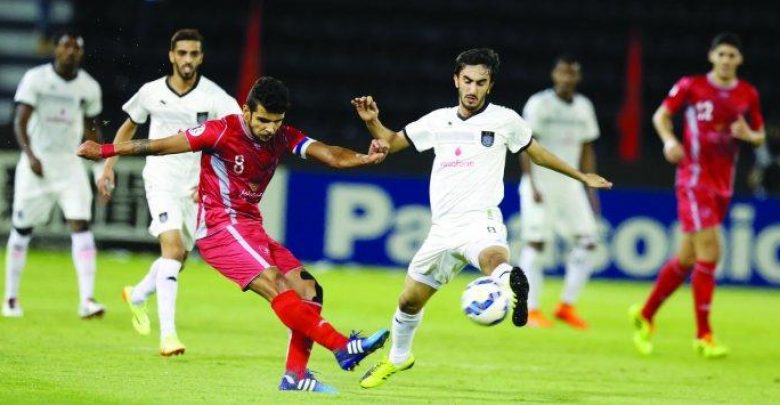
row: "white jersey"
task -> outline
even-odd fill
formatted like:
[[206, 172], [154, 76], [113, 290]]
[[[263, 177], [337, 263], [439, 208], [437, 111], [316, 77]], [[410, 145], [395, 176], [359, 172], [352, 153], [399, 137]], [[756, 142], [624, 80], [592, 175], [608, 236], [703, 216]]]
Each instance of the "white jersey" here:
[[457, 221], [468, 214], [497, 208], [504, 195], [504, 170], [507, 150], [516, 153], [530, 146], [532, 130], [514, 110], [488, 103], [482, 111], [466, 119], [460, 118], [457, 107], [438, 109], [410, 124], [404, 129], [406, 136], [419, 152], [434, 148], [435, 155], [430, 182], [430, 200], [433, 224]]
[[[599, 129], [593, 106], [588, 98], [576, 93], [572, 102], [568, 103], [557, 96], [552, 88], [535, 94], [528, 100], [523, 110], [523, 116], [533, 130], [534, 137], [540, 144], [574, 168], [579, 168], [583, 144], [593, 141], [599, 137]], [[578, 181], [569, 178], [551, 170], [532, 164], [532, 174], [535, 186], [541, 189], [566, 185], [581, 185]]]
[[[205, 121], [219, 118], [225, 115], [242, 113], [237, 102], [215, 83], [205, 77], [199, 75], [194, 87], [182, 95], [177, 94], [168, 84], [166, 76], [145, 84], [122, 107], [132, 121], [137, 124], [144, 124], [151, 115], [148, 138], [157, 139], [166, 137], [199, 125]], [[200, 164], [200, 152], [194, 153], [160, 156], [147, 156], [143, 174], [148, 193], [152, 187], [157, 190], [181, 193], [189, 193], [198, 183]]]
[[52, 164], [62, 161], [74, 161], [76, 148], [82, 143], [84, 128], [84, 119], [97, 116], [102, 111], [101, 89], [98, 83], [86, 71], [79, 69], [75, 78], [67, 80], [57, 74], [51, 62], [32, 68], [25, 73], [18, 87], [14, 98], [15, 102], [29, 105], [34, 109], [27, 126], [27, 130], [33, 154], [51, 168]]

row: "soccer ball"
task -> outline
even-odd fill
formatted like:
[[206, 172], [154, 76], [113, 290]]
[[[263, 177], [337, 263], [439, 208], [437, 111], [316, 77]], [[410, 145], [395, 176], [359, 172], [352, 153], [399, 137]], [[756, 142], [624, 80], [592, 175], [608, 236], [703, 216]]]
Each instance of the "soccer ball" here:
[[509, 299], [497, 282], [489, 277], [480, 277], [470, 283], [466, 288], [461, 297], [461, 307], [466, 316], [473, 321], [481, 325], [490, 326], [500, 323], [506, 316], [509, 310]]

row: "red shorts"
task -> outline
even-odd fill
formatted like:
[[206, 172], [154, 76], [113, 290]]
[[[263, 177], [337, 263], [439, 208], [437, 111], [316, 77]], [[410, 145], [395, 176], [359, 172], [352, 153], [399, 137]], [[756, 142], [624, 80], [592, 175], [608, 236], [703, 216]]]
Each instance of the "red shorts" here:
[[276, 267], [283, 274], [302, 266], [301, 262], [284, 246], [267, 235], [261, 225], [257, 224], [248, 225], [236, 224], [225, 228], [196, 242], [201, 256], [208, 264], [217, 270], [224, 276], [239, 285], [245, 291], [251, 281], [266, 269], [270, 267]]
[[683, 233], [693, 233], [708, 228], [720, 225], [723, 221], [728, 211], [731, 197], [700, 188], [676, 187], [676, 193], [678, 204], [678, 215], [681, 225]]

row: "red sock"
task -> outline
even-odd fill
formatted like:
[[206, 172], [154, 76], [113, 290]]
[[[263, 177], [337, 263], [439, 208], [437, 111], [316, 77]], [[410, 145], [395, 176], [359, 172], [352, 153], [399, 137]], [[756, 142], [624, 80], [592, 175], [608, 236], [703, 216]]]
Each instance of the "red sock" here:
[[642, 310], [642, 314], [647, 320], [651, 321], [660, 306], [685, 280], [690, 272], [691, 268], [684, 268], [679, 262], [678, 257], [673, 257], [663, 265], [659, 272], [655, 285]]
[[296, 292], [292, 290], [288, 290], [278, 295], [271, 301], [271, 305], [278, 318], [288, 327], [294, 331], [299, 332], [332, 351], [342, 348], [347, 344], [348, 338], [338, 332], [314, 310], [304, 303]]
[[[299, 378], [303, 378], [310, 356], [314, 341], [300, 332], [291, 330], [290, 333], [290, 340], [288, 346], [286, 365], [286, 372], [293, 373]], [[320, 314], [322, 307], [320, 304], [306, 300], [302, 300], [303, 304], [314, 310], [318, 314]]]
[[710, 262], [696, 261], [693, 271], [692, 280], [692, 285], [696, 319], [697, 325], [697, 338], [701, 338], [707, 335], [711, 334], [709, 319], [710, 308], [715, 287], [715, 274], [717, 263]]

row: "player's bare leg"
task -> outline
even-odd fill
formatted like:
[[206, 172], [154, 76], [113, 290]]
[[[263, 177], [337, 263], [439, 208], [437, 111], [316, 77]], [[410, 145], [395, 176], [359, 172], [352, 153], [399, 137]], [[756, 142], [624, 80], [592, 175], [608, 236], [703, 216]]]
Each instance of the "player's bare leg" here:
[[543, 291], [543, 285], [544, 277], [543, 270], [539, 265], [539, 255], [544, 251], [545, 243], [541, 241], [533, 241], [525, 244], [521, 250], [520, 257], [518, 263], [528, 279], [529, 286], [528, 301], [528, 327], [548, 328], [554, 325], [544, 314], [540, 309], [540, 301]]
[[72, 248], [72, 256], [77, 275], [79, 290], [79, 305], [78, 314], [83, 319], [88, 319], [96, 317], [102, 317], [105, 312], [105, 307], [94, 300], [94, 289], [96, 270], [96, 247], [93, 234], [89, 229], [89, 223], [85, 220], [69, 220], [67, 220], [71, 230]]
[[422, 319], [424, 307], [437, 290], [430, 286], [406, 276], [404, 288], [399, 297], [398, 306], [393, 317], [391, 332], [391, 347], [388, 358], [376, 364], [364, 374], [359, 385], [364, 388], [374, 388], [383, 384], [385, 380], [397, 372], [409, 369], [414, 365], [415, 358], [411, 351], [414, 335]]
[[509, 253], [506, 247], [502, 246], [490, 246], [481, 251], [478, 258], [481, 271], [496, 280], [500, 285], [509, 286], [514, 296], [514, 301], [512, 319], [514, 325], [520, 327], [526, 325], [528, 318], [528, 299], [529, 287], [528, 280], [523, 271], [520, 267], [512, 267], [509, 263]]
[[6, 268], [5, 279], [5, 291], [1, 314], [5, 317], [23, 317], [23, 312], [19, 300], [19, 292], [22, 273], [26, 263], [27, 253], [33, 230], [33, 228], [17, 228], [15, 227], [11, 230], [7, 244], [5, 264]]
[[291, 283], [276, 267], [270, 267], [265, 269], [247, 285], [247, 289], [251, 290], [269, 301], [273, 310], [277, 316], [288, 328], [301, 333], [333, 352], [342, 369], [351, 371], [367, 356], [382, 347], [390, 333], [383, 329], [366, 338], [362, 337], [355, 333], [351, 334], [349, 338], [340, 333], [315, 311], [305, 304], [298, 293], [292, 288]]
[[728, 349], [716, 342], [713, 336], [709, 320], [710, 309], [716, 283], [715, 276], [716, 267], [720, 258], [719, 227], [710, 227], [692, 234], [692, 238], [695, 255], [695, 262], [693, 266], [691, 287], [693, 291], [694, 305], [697, 327], [697, 335], [694, 344], [694, 349], [702, 356], [706, 358], [713, 358], [722, 357], [728, 354]]
[[575, 303], [592, 273], [592, 257], [596, 247], [594, 238], [582, 235], [575, 236], [574, 245], [568, 255], [564, 284], [564, 288], [561, 295], [561, 300], [555, 312], [555, 317], [565, 322], [573, 328], [583, 330], [588, 328], [588, 324], [578, 315], [575, 307]]

